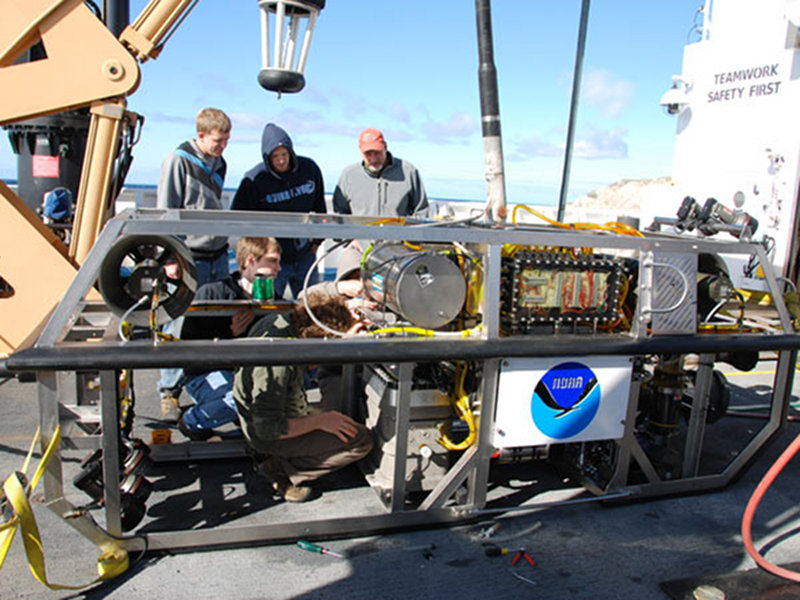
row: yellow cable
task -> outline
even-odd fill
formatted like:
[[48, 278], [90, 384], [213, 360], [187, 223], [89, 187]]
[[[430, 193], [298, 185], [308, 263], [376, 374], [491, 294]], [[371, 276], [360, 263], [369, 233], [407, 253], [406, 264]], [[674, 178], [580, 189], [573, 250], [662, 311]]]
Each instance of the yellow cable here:
[[512, 224], [516, 224], [517, 212], [522, 209], [552, 225], [561, 228], [579, 230], [598, 230], [614, 232], [623, 235], [627, 235], [639, 237], [645, 237], [642, 233], [627, 224], [618, 222], [609, 222], [604, 225], [600, 225], [591, 223], [578, 223], [568, 224], [550, 218], [538, 211], [526, 205], [519, 204], [514, 207], [512, 214]]
[[391, 217], [387, 218], [381, 219], [368, 223], [367, 225], [374, 226], [378, 226], [391, 223], [398, 223], [404, 225], [406, 221], [405, 218], [399, 217]]
[[387, 327], [371, 331], [370, 333], [376, 335], [381, 335], [397, 333], [409, 333], [419, 335], [425, 337], [460, 337], [467, 338], [479, 334], [481, 330], [481, 325], [465, 330], [451, 332], [439, 332], [434, 330], [411, 326], [399, 326]]
[[451, 441], [448, 436], [444, 433], [441, 425], [437, 425], [440, 435], [438, 443], [448, 450], [463, 450], [468, 448], [475, 442], [477, 435], [477, 430], [473, 414], [469, 404], [469, 397], [464, 390], [464, 383], [468, 367], [465, 365], [460, 368], [456, 377], [457, 381], [454, 396], [451, 396], [451, 402], [459, 418], [467, 423], [469, 432], [466, 438], [457, 444]]
[[411, 333], [426, 337], [433, 337], [435, 332], [433, 330], [416, 327], [397, 326], [393, 327], [388, 327], [372, 331], [371, 333], [377, 335], [397, 333]]
[[605, 224], [607, 226], [611, 226], [620, 230], [619, 232], [626, 235], [630, 235], [636, 237], [644, 237], [644, 234], [639, 231], [633, 227], [625, 223], [619, 222], [610, 222]]
[[551, 219], [542, 213], [533, 209], [526, 205], [518, 204], [514, 208], [512, 212], [512, 224], [516, 224], [516, 217], [518, 210], [522, 209], [536, 216], [554, 226], [562, 228], [571, 229], [570, 225]]
[[721, 324], [717, 325], [711, 324], [698, 324], [698, 331], [743, 331], [743, 329], [740, 325], [736, 324], [732, 325]]
[[366, 249], [362, 253], [360, 263], [360, 267], [362, 271], [366, 270], [366, 260], [368, 256], [374, 249], [374, 244], [369, 244]]
[[154, 292], [153, 296], [151, 300], [151, 304], [149, 314], [149, 324], [152, 331], [157, 331], [157, 317], [156, 315], [159, 304], [159, 285], [157, 282]]

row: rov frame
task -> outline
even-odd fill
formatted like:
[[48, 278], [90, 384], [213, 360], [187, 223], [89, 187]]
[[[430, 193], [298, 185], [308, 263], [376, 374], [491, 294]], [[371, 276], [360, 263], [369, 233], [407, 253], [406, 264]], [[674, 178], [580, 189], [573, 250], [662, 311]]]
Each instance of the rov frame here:
[[[46, 506], [99, 547], [112, 541], [131, 551], [179, 549], [261, 543], [304, 538], [329, 537], [466, 520], [497, 509], [486, 509], [497, 393], [502, 361], [507, 358], [586, 356], [587, 339], [591, 339], [591, 355], [639, 356], [666, 353], [699, 355], [699, 366], [684, 448], [681, 478], [662, 480], [633, 433], [641, 383], [631, 380], [624, 436], [617, 440], [618, 467], [606, 489], [589, 489], [598, 500], [631, 499], [713, 490], [727, 485], [783, 428], [789, 403], [800, 336], [792, 333], [791, 319], [761, 245], [649, 233], [640, 238], [521, 225], [491, 228], [460, 223], [414, 223], [374, 226], [371, 218], [324, 215], [139, 209], [130, 210], [109, 221], [60, 304], [53, 313], [34, 346], [11, 355], [6, 361], [9, 371], [36, 373], [43, 449], [48, 445], [59, 425], [64, 433], [62, 448], [103, 449], [103, 481], [119, 482], [118, 370], [169, 367], [202, 367], [229, 367], [260, 364], [394, 364], [398, 375], [395, 444], [392, 490], [384, 513], [287, 522], [156, 532], [122, 533], [119, 485], [105, 485], [105, 525], [103, 529], [65, 498], [60, 450], [49, 463], [43, 482]], [[89, 299], [106, 254], [118, 238], [131, 235], [200, 235], [267, 236], [327, 239], [372, 239], [426, 243], [462, 243], [481, 257], [484, 285], [481, 335], [477, 338], [390, 339], [358, 338], [315, 340], [282, 340], [266, 344], [257, 339], [164, 342], [115, 340], [120, 320], [101, 302]], [[630, 333], [500, 336], [501, 253], [504, 244], [610, 249], [638, 259], [638, 301]], [[665, 260], [692, 263], [700, 253], [755, 255], [763, 266], [783, 334], [690, 334], [665, 313], [657, 271]], [[478, 392], [478, 438], [458, 459], [416, 509], [407, 509], [404, 498], [413, 363], [445, 359], [479, 361], [483, 375]], [[715, 353], [734, 350], [777, 351], [777, 360], [768, 420], [723, 470], [710, 475], [699, 473]], [[86, 406], [76, 385], [66, 385], [59, 372], [98, 372], [101, 384], [99, 406]], [[192, 460], [241, 454], [242, 447], [232, 443], [198, 445], [187, 443], [167, 450]], [[636, 462], [647, 482], [628, 485], [629, 470]], [[95, 419], [102, 433], [88, 434], [74, 425]], [[532, 502], [501, 510], [535, 509], [550, 503]], [[686, 293], [680, 302], [693, 301]]]

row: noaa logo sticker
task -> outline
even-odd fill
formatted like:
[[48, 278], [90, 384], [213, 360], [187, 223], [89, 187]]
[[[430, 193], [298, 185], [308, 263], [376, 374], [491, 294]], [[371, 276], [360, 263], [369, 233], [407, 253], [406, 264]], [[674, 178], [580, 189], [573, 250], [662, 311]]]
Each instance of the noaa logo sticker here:
[[535, 424], [542, 433], [551, 438], [562, 439], [573, 437], [587, 428], [596, 415], [600, 406], [601, 392], [600, 385], [594, 371], [585, 365], [577, 362], [566, 362], [551, 368], [538, 382], [535, 388], [531, 402], [531, 412]]

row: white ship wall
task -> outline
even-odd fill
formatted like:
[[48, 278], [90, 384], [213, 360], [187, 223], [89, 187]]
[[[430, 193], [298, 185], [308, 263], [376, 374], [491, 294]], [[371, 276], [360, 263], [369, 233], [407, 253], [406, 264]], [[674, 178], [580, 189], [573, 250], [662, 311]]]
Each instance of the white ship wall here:
[[[773, 265], [776, 275], [784, 275], [789, 264], [796, 219], [800, 137], [800, 89], [798, 85], [800, 62], [796, 47], [797, 29], [785, 16], [794, 4], [779, 0], [715, 0], [704, 28], [704, 40], [685, 46], [682, 77], [685, 83], [687, 106], [678, 114], [672, 178], [680, 192], [678, 202], [686, 195], [694, 197], [701, 206], [712, 196], [731, 209], [738, 208], [755, 217], [760, 223], [753, 240], [761, 240], [764, 234], [774, 239]], [[762, 281], [743, 277], [744, 262], [729, 261], [736, 284], [751, 289], [764, 289]], [[661, 216], [675, 216], [675, 212], [664, 214], [663, 207], [646, 206], [643, 223], [651, 222], [654, 210], [661, 210]]]

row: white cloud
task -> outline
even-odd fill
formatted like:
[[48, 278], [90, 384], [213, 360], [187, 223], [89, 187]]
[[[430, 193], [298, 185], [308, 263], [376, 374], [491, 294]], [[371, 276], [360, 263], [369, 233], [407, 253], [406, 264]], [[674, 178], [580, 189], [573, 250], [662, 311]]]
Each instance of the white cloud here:
[[515, 149], [507, 154], [506, 159], [510, 161], [524, 161], [536, 157], [548, 157], [559, 156], [563, 154], [563, 144], [558, 144], [547, 141], [537, 137], [525, 139], [517, 143]]
[[146, 121], [163, 122], [181, 124], [191, 124], [193, 127], [195, 123], [195, 115], [174, 115], [166, 113], [154, 111], [150, 111], [146, 116]]
[[323, 112], [312, 110], [304, 110], [293, 108], [288, 108], [276, 114], [266, 115], [251, 113], [234, 113], [230, 115], [233, 123], [233, 135], [239, 141], [250, 139], [260, 139], [263, 128], [266, 124], [272, 122], [285, 129], [292, 139], [298, 134], [311, 133], [318, 133], [351, 136], [355, 137], [358, 133], [357, 129], [349, 125], [335, 121], [330, 121]]
[[410, 114], [407, 108], [403, 105], [397, 102], [392, 104], [390, 111], [390, 115], [396, 120], [405, 123], [410, 123]]
[[436, 122], [438, 121], [429, 120], [422, 125], [422, 133], [431, 142], [437, 144], [444, 144], [457, 142], [461, 142], [475, 133], [478, 128], [475, 118], [470, 114], [466, 112], [454, 113], [447, 121]]
[[327, 108], [331, 106], [331, 100], [325, 93], [314, 85], [308, 84], [303, 91], [304, 99], [313, 104], [317, 104]]
[[342, 111], [345, 117], [349, 120], [357, 120], [362, 119], [364, 114], [368, 111], [369, 107], [367, 103], [363, 98], [350, 97], [348, 98], [344, 98], [345, 102], [342, 108]]
[[237, 135], [240, 130], [256, 130], [260, 132], [266, 123], [265, 117], [264, 115], [249, 113], [229, 113], [232, 123], [232, 134]]
[[618, 118], [626, 108], [631, 104], [635, 90], [635, 86], [632, 82], [614, 77], [609, 71], [602, 69], [589, 69], [584, 76], [581, 87], [581, 99], [588, 105], [597, 108], [605, 118]]
[[[590, 128], [578, 133], [573, 146], [573, 154], [574, 158], [597, 159], [613, 159], [628, 158], [628, 146], [626, 140], [627, 130], [623, 127], [611, 129]], [[506, 159], [513, 162], [526, 160], [539, 157], [556, 157], [563, 156], [566, 142], [562, 140], [554, 142], [538, 137], [534, 137], [518, 141], [512, 150], [506, 154]]]
[[627, 128], [619, 127], [611, 130], [596, 128], [592, 128], [582, 133], [574, 145], [574, 156], [578, 158], [595, 159], [623, 159], [628, 157], [628, 145], [624, 138], [627, 136]]

